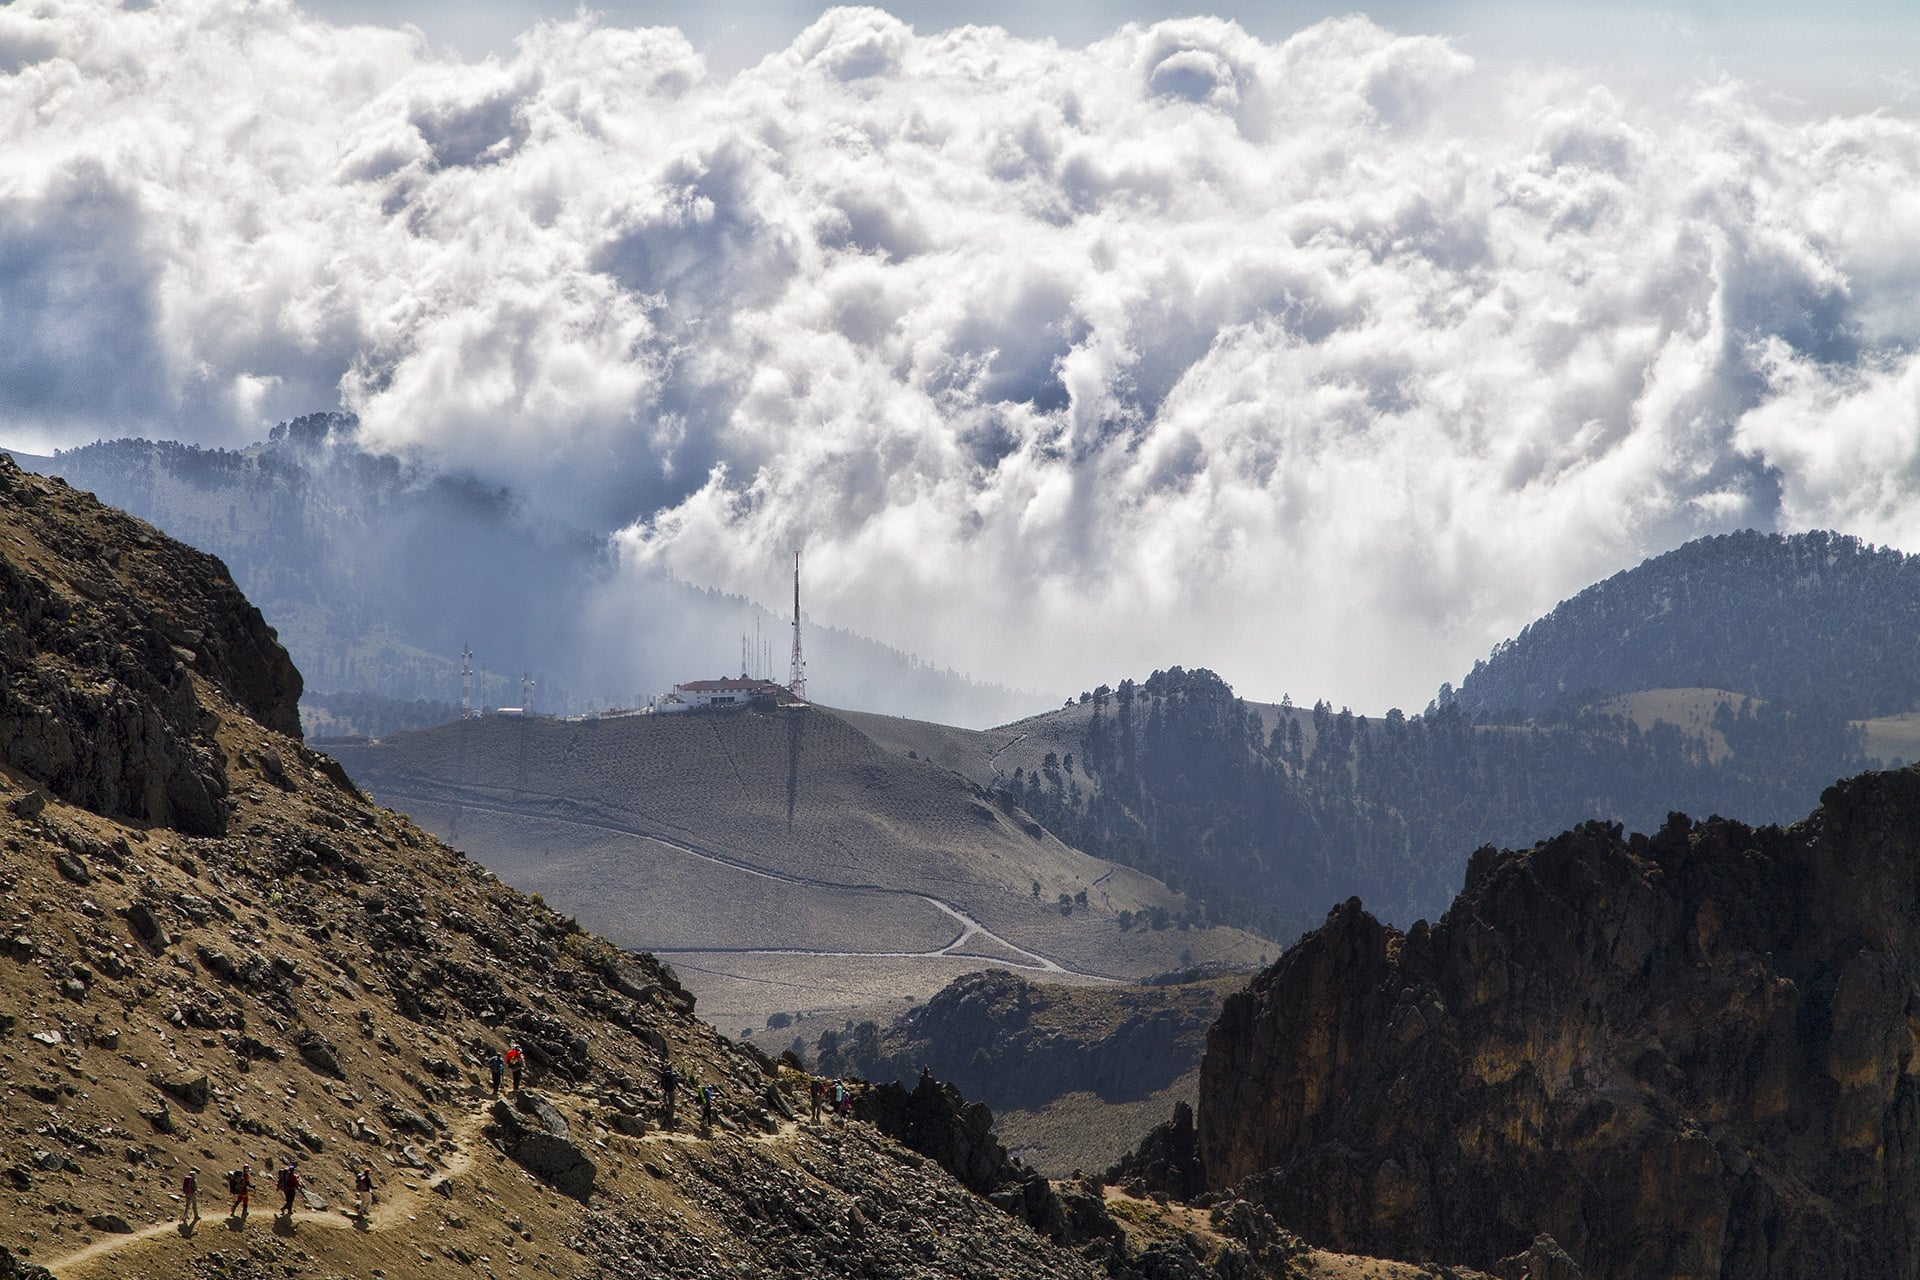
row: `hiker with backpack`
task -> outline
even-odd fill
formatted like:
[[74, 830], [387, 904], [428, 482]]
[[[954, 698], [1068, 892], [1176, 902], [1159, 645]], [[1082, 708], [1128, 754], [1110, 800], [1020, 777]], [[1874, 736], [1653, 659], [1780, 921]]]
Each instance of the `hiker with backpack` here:
[[492, 1096], [497, 1097], [499, 1093], [502, 1077], [506, 1069], [506, 1061], [499, 1052], [495, 1051], [488, 1059], [487, 1066], [491, 1079], [491, 1090]]
[[824, 1080], [818, 1077], [814, 1077], [811, 1082], [810, 1091], [811, 1110], [810, 1115], [811, 1123], [817, 1126], [820, 1122], [822, 1108], [826, 1092], [826, 1084]]
[[183, 1226], [199, 1220], [200, 1216], [197, 1200], [198, 1189], [197, 1182], [198, 1168], [193, 1166], [183, 1178], [181, 1187], [182, 1203], [180, 1222]]
[[228, 1218], [238, 1217], [244, 1222], [248, 1213], [252, 1178], [250, 1162], [230, 1171], [227, 1177], [228, 1188], [232, 1199]]
[[712, 1128], [713, 1114], [713, 1103], [719, 1091], [718, 1086], [708, 1083], [701, 1089], [701, 1118], [700, 1123], [702, 1136], [710, 1136]]
[[280, 1171], [277, 1178], [277, 1186], [285, 1198], [281, 1212], [283, 1216], [291, 1218], [294, 1210], [294, 1198], [301, 1184], [295, 1163], [290, 1159]]
[[681, 1078], [670, 1061], [660, 1069], [658, 1081], [663, 1094], [664, 1104], [663, 1127], [669, 1130], [675, 1129], [675, 1097]]
[[363, 1161], [357, 1167], [354, 1179], [354, 1185], [357, 1217], [364, 1223], [369, 1218], [373, 1186], [371, 1174], [371, 1165]]
[[516, 1042], [509, 1047], [505, 1056], [505, 1062], [512, 1075], [512, 1089], [516, 1094], [521, 1090], [524, 1065], [524, 1054], [520, 1045]]

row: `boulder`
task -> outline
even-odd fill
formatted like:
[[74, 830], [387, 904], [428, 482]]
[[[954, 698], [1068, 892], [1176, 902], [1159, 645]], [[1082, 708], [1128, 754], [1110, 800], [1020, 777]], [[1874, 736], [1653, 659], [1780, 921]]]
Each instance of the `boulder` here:
[[168, 939], [164, 926], [150, 903], [136, 899], [127, 909], [126, 917], [130, 927], [137, 938], [149, 946], [157, 949], [167, 945]]
[[20, 1258], [5, 1246], [0, 1245], [0, 1280], [54, 1280], [53, 1274], [45, 1268]]
[[1500, 1280], [1583, 1280], [1581, 1271], [1570, 1256], [1561, 1248], [1551, 1235], [1540, 1234], [1525, 1252], [1502, 1260], [1494, 1267], [1494, 1275]]
[[205, 1108], [211, 1097], [210, 1078], [206, 1072], [180, 1074], [156, 1079], [154, 1083], [161, 1091], [188, 1108], [196, 1111]]
[[586, 1203], [598, 1173], [596, 1164], [571, 1138], [570, 1125], [559, 1111], [543, 1097], [530, 1090], [523, 1090], [510, 1102], [498, 1099], [490, 1110], [496, 1134], [507, 1154], [525, 1169], [564, 1194]]
[[317, 1072], [337, 1078], [344, 1078], [337, 1051], [334, 1045], [315, 1029], [306, 1027], [294, 1037], [294, 1047], [304, 1062]]

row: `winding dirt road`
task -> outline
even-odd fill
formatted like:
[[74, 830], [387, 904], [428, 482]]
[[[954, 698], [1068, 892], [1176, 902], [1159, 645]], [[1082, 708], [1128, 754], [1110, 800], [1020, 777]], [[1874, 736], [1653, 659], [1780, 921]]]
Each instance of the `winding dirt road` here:
[[[461, 796], [456, 800], [442, 797], [417, 797], [421, 802], [494, 814], [521, 820], [532, 820], [605, 832], [651, 842], [680, 853], [762, 879], [817, 890], [897, 896], [918, 899], [952, 917], [961, 927], [955, 937], [943, 946], [923, 951], [848, 951], [812, 948], [643, 947], [657, 955], [692, 954], [797, 956], [876, 959], [942, 959], [967, 954], [960, 949], [977, 937], [1022, 959], [995, 958], [997, 963], [1026, 971], [1099, 982], [1123, 982], [1118, 976], [1070, 968], [1043, 954], [1007, 941], [956, 905], [920, 891], [867, 883], [838, 882], [776, 871], [740, 858], [610, 821], [537, 814]], [[380, 801], [403, 812], [411, 796], [399, 790], [388, 790]]]

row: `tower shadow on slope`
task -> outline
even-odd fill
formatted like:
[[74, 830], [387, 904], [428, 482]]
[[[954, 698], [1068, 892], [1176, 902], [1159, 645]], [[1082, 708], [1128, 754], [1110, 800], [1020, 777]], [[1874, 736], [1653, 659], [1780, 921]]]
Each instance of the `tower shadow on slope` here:
[[788, 724], [787, 819], [789, 832], [793, 827], [799, 789], [799, 763], [803, 734], [803, 713], [796, 711], [790, 714]]

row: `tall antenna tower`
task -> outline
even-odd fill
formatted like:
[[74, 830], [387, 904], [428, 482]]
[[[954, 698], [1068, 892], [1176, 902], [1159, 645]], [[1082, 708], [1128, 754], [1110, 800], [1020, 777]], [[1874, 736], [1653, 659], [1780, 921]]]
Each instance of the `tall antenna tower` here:
[[523, 691], [522, 708], [523, 712], [530, 715], [533, 708], [533, 691], [537, 682], [531, 677], [530, 673], [523, 671], [522, 685]]
[[463, 645], [462, 689], [461, 694], [461, 719], [471, 718], [473, 714], [472, 700], [473, 656], [470, 646]]
[[794, 610], [792, 623], [793, 637], [789, 690], [795, 700], [806, 702], [805, 665], [802, 650], [800, 600], [800, 554], [796, 550], [794, 577]]

